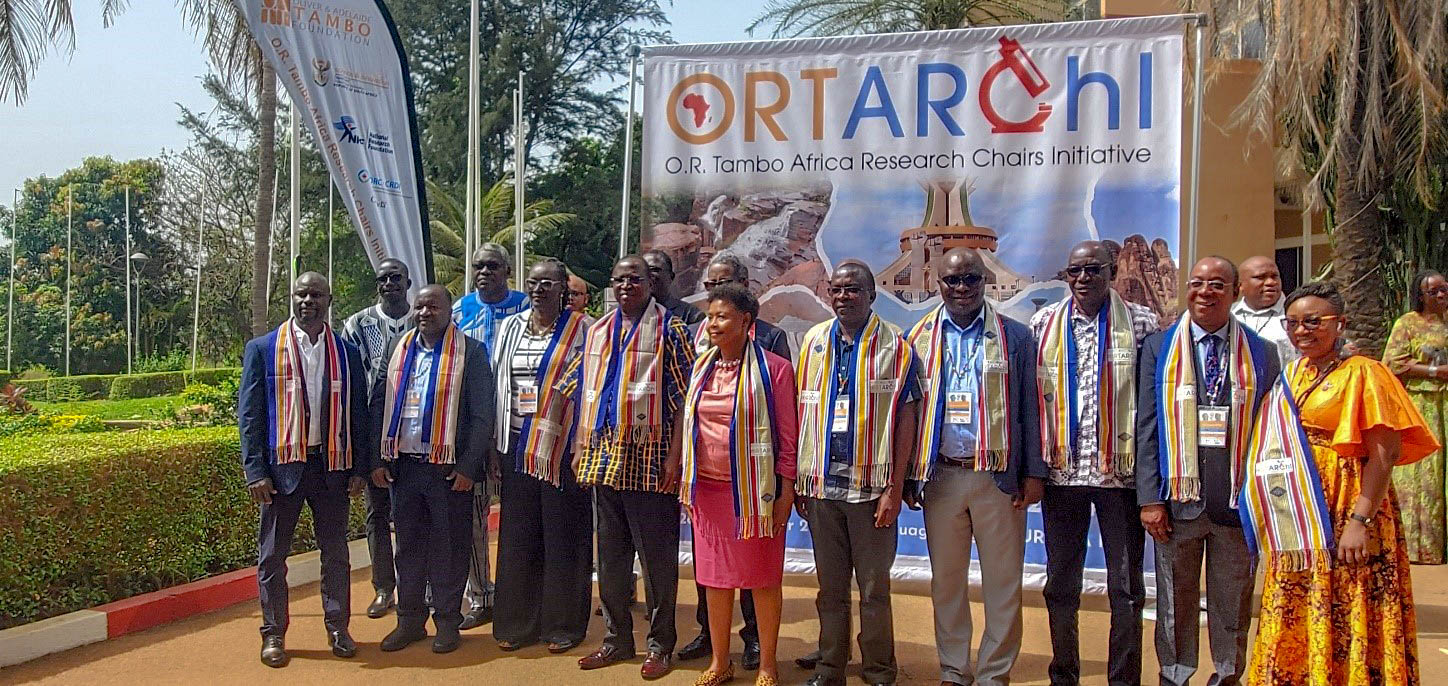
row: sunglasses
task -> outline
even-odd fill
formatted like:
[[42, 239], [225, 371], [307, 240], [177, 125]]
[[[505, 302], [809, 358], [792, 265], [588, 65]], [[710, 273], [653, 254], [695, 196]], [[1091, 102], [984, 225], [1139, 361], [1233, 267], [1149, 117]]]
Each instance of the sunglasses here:
[[1290, 318], [1283, 318], [1282, 325], [1285, 331], [1289, 333], [1293, 332], [1300, 326], [1307, 331], [1311, 332], [1319, 329], [1324, 322], [1341, 320], [1343, 318], [1338, 315], [1325, 315], [1321, 316], [1313, 316], [1300, 319]]
[[390, 273], [388, 274], [380, 275], [375, 278], [376, 282], [380, 284], [387, 283], [401, 283], [404, 279], [403, 275], [399, 273]]
[[963, 287], [975, 288], [984, 282], [985, 277], [980, 274], [975, 274], [971, 274], [942, 276], [940, 280], [949, 288], [958, 288]]
[[732, 279], [721, 279], [717, 280], [707, 280], [700, 282], [706, 291], [711, 290], [720, 286], [735, 283], [737, 282]]
[[483, 262], [478, 262], [473, 265], [475, 269], [480, 271], [484, 270], [496, 272], [501, 271], [508, 267], [505, 263], [494, 261], [485, 261]]
[[1095, 263], [1088, 263], [1083, 265], [1071, 265], [1065, 268], [1065, 272], [1069, 278], [1074, 279], [1079, 278], [1084, 274], [1094, 278], [1100, 276], [1106, 268], [1106, 265]]
[[836, 287], [832, 286], [827, 289], [830, 296], [838, 297], [847, 295], [852, 296], [860, 296], [865, 290], [858, 286], [852, 286]]

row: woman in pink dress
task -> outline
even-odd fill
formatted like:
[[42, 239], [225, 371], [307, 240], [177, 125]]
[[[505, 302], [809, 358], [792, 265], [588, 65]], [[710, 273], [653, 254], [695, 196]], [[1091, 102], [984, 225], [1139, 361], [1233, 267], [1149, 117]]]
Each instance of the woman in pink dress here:
[[693, 521], [696, 580], [706, 589], [712, 652], [712, 662], [695, 683], [700, 686], [714, 686], [734, 678], [730, 644], [735, 588], [752, 590], [759, 625], [760, 665], [756, 685], [773, 686], [778, 683], [776, 652], [781, 614], [784, 535], [793, 504], [797, 434], [795, 375], [790, 362], [765, 350], [752, 339], [759, 302], [745, 289], [732, 283], [709, 291], [706, 325], [713, 347], [702, 354], [695, 364], [685, 405], [681, 497]]

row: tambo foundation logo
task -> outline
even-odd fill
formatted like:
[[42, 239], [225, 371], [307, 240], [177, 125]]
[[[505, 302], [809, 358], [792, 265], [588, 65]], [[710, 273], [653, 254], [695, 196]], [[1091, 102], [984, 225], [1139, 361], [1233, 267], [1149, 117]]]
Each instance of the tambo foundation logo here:
[[291, 26], [291, 13], [290, 0], [262, 0], [261, 19], [262, 23], [280, 26]]

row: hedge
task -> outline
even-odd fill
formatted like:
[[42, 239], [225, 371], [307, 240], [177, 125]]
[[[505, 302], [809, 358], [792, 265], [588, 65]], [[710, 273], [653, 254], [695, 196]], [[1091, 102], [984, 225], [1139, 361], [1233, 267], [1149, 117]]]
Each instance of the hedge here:
[[[249, 500], [239, 462], [239, 437], [235, 427], [28, 437], [0, 441], [0, 629], [78, 610], [249, 566], [255, 564], [257, 507]], [[297, 526], [294, 553], [314, 549], [309, 512]], [[348, 538], [360, 537], [364, 530], [365, 506], [354, 498]]]
[[12, 381], [18, 387], [26, 388], [28, 401], [57, 402], [77, 400], [142, 398], [178, 394], [190, 383], [217, 385], [223, 380], [240, 374], [240, 368], [224, 368], [199, 369], [193, 374], [189, 371], [181, 371], [134, 374], [85, 375], [17, 380]]

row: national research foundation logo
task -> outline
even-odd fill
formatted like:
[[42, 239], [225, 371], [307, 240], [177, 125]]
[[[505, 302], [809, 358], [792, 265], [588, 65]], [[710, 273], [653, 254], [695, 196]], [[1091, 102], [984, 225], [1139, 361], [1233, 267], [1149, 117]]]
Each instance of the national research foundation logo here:
[[261, 0], [262, 7], [260, 15], [262, 23], [280, 26], [291, 26], [290, 0]]
[[319, 57], [312, 59], [312, 79], [317, 86], [324, 87], [331, 81], [332, 73], [332, 68], [329, 60]]

